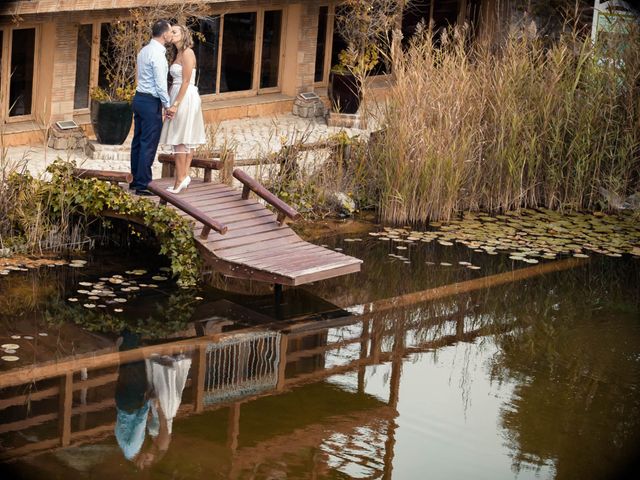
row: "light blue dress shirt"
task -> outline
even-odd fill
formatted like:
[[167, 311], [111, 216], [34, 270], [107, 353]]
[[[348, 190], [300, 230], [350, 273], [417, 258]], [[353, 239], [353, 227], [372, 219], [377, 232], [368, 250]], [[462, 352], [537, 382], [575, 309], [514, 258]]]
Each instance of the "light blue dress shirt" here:
[[137, 92], [146, 93], [154, 96], [160, 99], [165, 108], [170, 108], [170, 99], [167, 87], [168, 63], [165, 56], [166, 48], [153, 38], [147, 45], [140, 50], [137, 57]]

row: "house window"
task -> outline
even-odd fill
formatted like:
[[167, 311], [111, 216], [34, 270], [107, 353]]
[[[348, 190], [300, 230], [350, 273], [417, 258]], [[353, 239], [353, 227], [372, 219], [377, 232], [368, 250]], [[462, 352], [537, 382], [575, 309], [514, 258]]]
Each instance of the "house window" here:
[[9, 97], [9, 101], [8, 108], [10, 117], [24, 116], [32, 114], [33, 86], [36, 32], [35, 28], [26, 28], [13, 30], [12, 35], [10, 62]]
[[280, 77], [284, 14], [283, 10], [261, 10], [252, 12], [234, 12], [211, 16], [204, 19], [193, 19], [188, 25], [194, 32], [194, 50], [197, 62], [197, 76], [196, 81], [201, 95], [228, 93], [236, 95], [263, 93], [259, 90], [273, 91], [279, 87]]
[[220, 92], [232, 92], [252, 89], [253, 76], [255, 52], [256, 26], [257, 13], [253, 12], [248, 13], [235, 13], [224, 15], [224, 21], [221, 66]]
[[81, 25], [78, 30], [76, 60], [76, 71], [74, 101], [74, 109], [83, 109], [89, 107], [89, 94], [91, 77], [92, 47], [93, 25], [89, 24], [87, 25]]
[[101, 23], [100, 28], [99, 55], [99, 64], [97, 85], [103, 89], [108, 90], [109, 86], [105, 66], [106, 65], [116, 61], [110, 34], [110, 23]]
[[329, 6], [321, 6], [319, 10], [318, 31], [317, 35], [316, 52], [314, 78], [314, 82], [323, 82], [325, 75], [325, 60], [327, 48], [327, 36], [328, 16]]
[[217, 69], [219, 52], [220, 16], [216, 16], [201, 20], [197, 20], [198, 24], [189, 26], [199, 34], [194, 35], [194, 52], [197, 59], [197, 83], [200, 95], [212, 94], [216, 94], [217, 80]]
[[266, 11], [264, 17], [263, 36], [260, 73], [260, 88], [264, 88], [277, 87], [278, 83], [280, 62], [280, 53], [282, 14], [280, 9], [275, 11]]

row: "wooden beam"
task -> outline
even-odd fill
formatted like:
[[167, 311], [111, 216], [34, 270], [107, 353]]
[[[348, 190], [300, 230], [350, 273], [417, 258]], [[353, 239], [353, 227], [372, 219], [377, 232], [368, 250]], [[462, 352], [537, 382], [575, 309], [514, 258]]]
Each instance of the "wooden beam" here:
[[129, 172], [98, 170], [92, 170], [75, 168], [72, 173], [72, 176], [78, 178], [90, 178], [117, 183], [131, 183], [133, 179], [133, 175]]
[[0, 410], [3, 410], [12, 406], [24, 405], [28, 402], [32, 402], [58, 395], [59, 391], [59, 386], [54, 386], [49, 388], [31, 393], [29, 393], [1, 400], [0, 401]]
[[[216, 170], [220, 170], [223, 166], [223, 162], [220, 160], [216, 160], [212, 158], [194, 157], [191, 162], [191, 168], [199, 168]], [[175, 156], [172, 154], [158, 154], [158, 161], [163, 164], [175, 164]], [[212, 156], [220, 156], [215, 154]]]

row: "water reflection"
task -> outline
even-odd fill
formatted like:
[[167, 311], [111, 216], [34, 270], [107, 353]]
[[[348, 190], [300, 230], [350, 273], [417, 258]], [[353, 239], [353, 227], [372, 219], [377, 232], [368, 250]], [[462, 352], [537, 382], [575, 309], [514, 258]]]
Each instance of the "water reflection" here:
[[[244, 297], [208, 298], [194, 306], [193, 317], [203, 320], [198, 329], [167, 342], [144, 341], [135, 348], [138, 337], [124, 338], [120, 350], [37, 366], [27, 372], [34, 380], [28, 383], [7, 371], [0, 375], [2, 455], [20, 475], [31, 478], [56, 475], [65, 478], [139, 478], [141, 467], [152, 478], [441, 478], [622, 478], [631, 475], [640, 431], [640, 401], [635, 394], [640, 384], [640, 269], [631, 262], [597, 259], [576, 268], [520, 277], [516, 283], [475, 283], [475, 289], [457, 295], [455, 288], [419, 297], [431, 300], [415, 304], [363, 303], [355, 316], [333, 315], [278, 323]], [[152, 394], [148, 372], [156, 358], [159, 369], [179, 361], [190, 361], [182, 388], [172, 389], [175, 409]], [[118, 435], [117, 409], [133, 413], [146, 409], [143, 426], [124, 443]], [[233, 325], [223, 324], [241, 311], [248, 315]], [[292, 311], [303, 312], [303, 307], [285, 306]]]
[[[116, 419], [115, 430], [116, 440], [126, 459], [132, 461], [140, 469], [148, 468], [161, 459], [168, 450], [171, 439], [173, 422], [181, 402], [183, 392], [191, 365], [191, 359], [183, 354], [171, 355], [159, 355], [155, 354], [143, 360], [120, 365], [115, 390]], [[140, 336], [125, 329], [120, 340], [120, 351], [129, 350], [140, 346]], [[145, 430], [152, 440], [143, 448], [145, 441]]]

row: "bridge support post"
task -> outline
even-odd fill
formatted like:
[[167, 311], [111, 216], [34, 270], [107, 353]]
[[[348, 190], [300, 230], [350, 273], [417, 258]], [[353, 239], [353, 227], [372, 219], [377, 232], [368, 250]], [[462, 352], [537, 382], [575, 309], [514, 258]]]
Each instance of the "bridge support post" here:
[[283, 286], [280, 284], [274, 284], [274, 299], [276, 307], [280, 305], [281, 305], [283, 297]]

